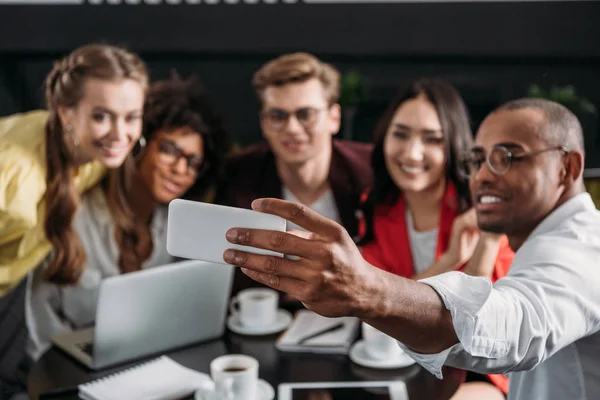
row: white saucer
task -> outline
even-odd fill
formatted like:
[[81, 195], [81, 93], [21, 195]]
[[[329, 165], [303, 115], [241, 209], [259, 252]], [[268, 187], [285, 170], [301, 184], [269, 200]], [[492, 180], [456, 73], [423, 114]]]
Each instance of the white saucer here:
[[384, 359], [382, 360], [374, 359], [368, 355], [365, 348], [366, 344], [364, 340], [359, 340], [354, 345], [350, 351], [349, 356], [352, 361], [357, 364], [368, 368], [385, 369], [403, 368], [414, 364], [415, 362], [409, 355], [402, 351], [399, 356], [391, 359]]
[[[261, 379], [258, 382], [258, 390], [257, 397], [253, 400], [273, 400], [275, 396], [275, 392], [273, 387], [267, 382]], [[196, 392], [194, 396], [195, 400], [213, 400], [212, 390], [201, 389]]]
[[243, 326], [240, 322], [239, 318], [239, 314], [235, 313], [230, 316], [227, 321], [227, 325], [230, 330], [236, 333], [244, 335], [267, 335], [277, 333], [287, 328], [291, 324], [293, 317], [291, 313], [285, 310], [281, 309], [277, 311], [275, 322], [271, 326], [253, 327], [251, 328]]

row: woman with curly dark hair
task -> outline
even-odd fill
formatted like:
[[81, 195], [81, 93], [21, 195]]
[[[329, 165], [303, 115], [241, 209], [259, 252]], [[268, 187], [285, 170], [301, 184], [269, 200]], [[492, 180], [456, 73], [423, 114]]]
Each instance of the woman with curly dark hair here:
[[[44, 281], [41, 275], [34, 276], [29, 305], [29, 337], [28, 350], [31, 357], [37, 359], [49, 348], [51, 338], [58, 333], [87, 325], [93, 322], [95, 315], [97, 292], [101, 280], [111, 276], [166, 264], [174, 261], [166, 250], [167, 204], [175, 198], [206, 200], [221, 170], [221, 165], [230, 147], [228, 136], [200, 81], [194, 77], [184, 80], [175, 75], [170, 79], [156, 82], [150, 86], [144, 109], [143, 137], [145, 144], [136, 150], [137, 172], [127, 180], [123, 173], [109, 176], [83, 198], [80, 212], [73, 223], [84, 246], [87, 262], [79, 267], [82, 276], [76, 284], [61, 286]], [[116, 205], [125, 201], [133, 215], [125, 215]], [[123, 200], [110, 193], [125, 193]], [[122, 192], [108, 189], [123, 188]]]

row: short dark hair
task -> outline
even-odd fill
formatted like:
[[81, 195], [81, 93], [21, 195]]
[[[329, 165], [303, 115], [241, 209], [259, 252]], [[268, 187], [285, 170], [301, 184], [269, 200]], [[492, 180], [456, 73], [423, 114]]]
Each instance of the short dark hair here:
[[191, 189], [184, 196], [198, 198], [203, 196], [205, 191], [215, 183], [222, 171], [225, 158], [231, 147], [229, 136], [223, 126], [222, 120], [212, 104], [204, 86], [196, 76], [192, 76], [185, 80], [181, 79], [175, 72], [169, 79], [155, 82], [151, 85], [145, 102], [144, 115], [143, 135], [148, 142], [152, 140], [155, 134], [160, 130], [169, 131], [186, 127], [201, 135], [204, 143], [204, 158], [208, 165]]
[[538, 132], [540, 139], [546, 141], [549, 146], [565, 146], [570, 150], [575, 150], [584, 154], [585, 150], [583, 130], [578, 118], [566, 107], [556, 102], [540, 98], [520, 98], [506, 103], [497, 108], [494, 112], [505, 110], [507, 111], [527, 109], [529, 108], [541, 111], [545, 120], [545, 125]]
[[434, 107], [439, 117], [444, 136], [446, 163], [446, 178], [455, 185], [457, 192], [459, 211], [464, 211], [470, 207], [472, 202], [467, 177], [460, 171], [459, 158], [472, 147], [473, 135], [470, 124], [468, 110], [458, 91], [449, 83], [443, 80], [435, 78], [421, 78], [410, 83], [406, 89], [399, 91], [396, 97], [389, 105], [376, 127], [375, 132], [375, 147], [373, 151], [371, 164], [373, 168], [374, 178], [374, 185], [366, 200], [361, 206], [366, 224], [365, 233], [361, 239], [361, 244], [365, 244], [373, 239], [373, 226], [375, 207], [385, 204], [391, 205], [395, 203], [400, 195], [400, 190], [393, 181], [385, 165], [384, 150], [384, 140], [390, 124], [397, 109], [405, 102], [423, 95]]

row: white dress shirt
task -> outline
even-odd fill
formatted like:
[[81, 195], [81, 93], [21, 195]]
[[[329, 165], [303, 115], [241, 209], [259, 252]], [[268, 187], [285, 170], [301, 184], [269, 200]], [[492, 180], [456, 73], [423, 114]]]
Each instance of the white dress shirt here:
[[600, 211], [596, 210], [589, 194], [583, 193], [572, 198], [543, 220], [517, 252], [507, 276], [499, 280], [492, 286], [489, 279], [469, 276], [459, 272], [452, 272], [421, 280], [438, 292], [451, 314], [459, 343], [437, 354], [426, 355], [413, 352], [401, 345], [414, 359], [432, 373], [441, 378], [441, 366], [448, 365], [481, 373], [508, 373], [510, 382], [508, 399], [513, 400], [600, 400]]
[[[95, 316], [99, 286], [102, 279], [121, 274], [118, 265], [119, 249], [114, 238], [114, 224], [104, 193], [100, 187], [96, 187], [84, 195], [79, 209], [74, 220], [74, 227], [83, 245], [86, 255], [86, 265], [79, 282], [75, 285], [61, 286], [44, 281], [43, 277], [45, 269], [43, 264], [35, 270], [29, 278], [26, 300], [26, 318], [29, 334], [27, 349], [29, 356], [36, 360], [51, 346], [51, 338], [56, 334], [93, 325]], [[167, 210], [165, 206], [158, 206], [154, 213], [151, 228], [153, 244], [153, 254], [143, 263], [142, 269], [170, 263], [174, 259], [166, 252]]]

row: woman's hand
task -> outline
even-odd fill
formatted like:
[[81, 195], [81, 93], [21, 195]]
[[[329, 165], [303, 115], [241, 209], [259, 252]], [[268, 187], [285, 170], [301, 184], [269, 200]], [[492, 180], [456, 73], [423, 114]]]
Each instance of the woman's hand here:
[[469, 261], [472, 257], [480, 237], [480, 232], [477, 225], [477, 216], [474, 208], [472, 208], [454, 219], [452, 227], [450, 241], [448, 249], [444, 255], [447, 259], [450, 268], [447, 270], [455, 270], [459, 268]]

